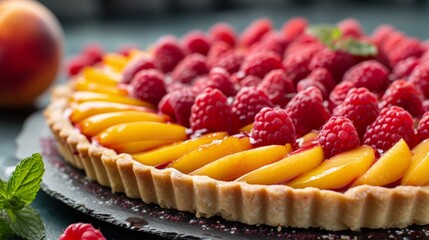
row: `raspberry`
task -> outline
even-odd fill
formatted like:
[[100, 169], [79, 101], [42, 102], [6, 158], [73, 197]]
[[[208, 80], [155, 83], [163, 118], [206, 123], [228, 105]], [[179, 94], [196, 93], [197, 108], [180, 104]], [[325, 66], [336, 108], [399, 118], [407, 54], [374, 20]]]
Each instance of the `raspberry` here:
[[257, 86], [261, 81], [262, 80], [258, 77], [251, 75], [247, 75], [249, 76], [245, 76], [240, 82], [240, 84], [242, 87], [246, 87]]
[[152, 69], [156, 68], [152, 60], [144, 56], [133, 60], [129, 63], [127, 65], [124, 70], [123, 75], [121, 82], [127, 84], [131, 82], [131, 81], [138, 72], [142, 70], [148, 69]]
[[344, 74], [348, 69], [354, 65], [354, 61], [353, 57], [349, 54], [341, 51], [333, 51], [330, 49], [326, 48], [323, 50], [319, 51], [314, 54], [308, 66], [309, 70], [314, 70], [318, 68], [325, 68], [331, 72], [336, 82], [340, 82]]
[[235, 51], [230, 51], [221, 55], [217, 60], [213, 67], [220, 67], [225, 69], [231, 74], [232, 74], [239, 71], [240, 67], [244, 60], [246, 56], [243, 52]]
[[244, 61], [241, 66], [241, 70], [244, 74], [245, 75], [254, 75], [258, 77], [263, 78], [266, 74], [275, 69], [282, 69], [283, 67], [280, 59], [278, 55], [271, 52], [255, 52], [257, 53], [250, 54]]
[[419, 59], [414, 57], [410, 57], [403, 60], [399, 61], [395, 66], [393, 69], [393, 74], [396, 79], [404, 78], [408, 78], [413, 70], [417, 67], [420, 63]]
[[257, 43], [253, 45], [250, 49], [251, 54], [252, 53], [260, 51], [270, 51], [277, 54], [281, 57], [282, 57], [287, 46], [289, 42], [286, 39], [282, 34], [275, 32], [269, 32]]
[[323, 126], [318, 136], [318, 141], [324, 150], [325, 158], [329, 158], [335, 155], [355, 148], [360, 145], [360, 141], [358, 135], [354, 126], [352, 122], [348, 118], [342, 117], [331, 117]]
[[417, 130], [417, 134], [419, 142], [424, 140], [428, 138], [429, 138], [429, 112], [426, 112], [420, 120], [418, 124]]
[[244, 46], [249, 47], [260, 40], [264, 35], [272, 30], [272, 24], [270, 20], [266, 18], [262, 18], [257, 20], [256, 20], [249, 25], [243, 32], [241, 35], [240, 40], [240, 44]]
[[360, 63], [356, 65], [351, 68], [344, 74], [343, 81], [349, 81], [355, 83], [355, 87], [364, 87], [373, 92], [379, 93], [384, 91], [389, 83], [388, 76], [389, 73], [387, 68], [382, 65], [382, 64], [375, 60], [369, 60]]
[[67, 67], [68, 76], [74, 76], [78, 74], [82, 71], [84, 67], [91, 65], [90, 62], [91, 62], [86, 56], [82, 55], [78, 55], [72, 58], [71, 58], [67, 66]]
[[351, 89], [356, 87], [354, 82], [347, 81], [343, 81], [336, 86], [335, 87], [332, 91], [329, 96], [329, 102], [335, 106], [336, 106], [342, 103], [345, 99], [347, 95], [347, 94]]
[[230, 51], [233, 48], [228, 44], [227, 43], [220, 41], [216, 41], [218, 42], [214, 42], [209, 51], [207, 55], [207, 64], [209, 67], [213, 67], [216, 62], [217, 64], [217, 62], [222, 55]]
[[165, 73], [171, 72], [176, 66], [185, 56], [183, 49], [179, 45], [177, 41], [174, 37], [169, 36], [160, 39], [154, 47], [153, 54], [153, 60], [156, 67], [160, 70]]
[[344, 101], [333, 110], [333, 116], [341, 116], [350, 119], [353, 123], [359, 136], [362, 139], [368, 125], [370, 125], [377, 117], [379, 113], [379, 109], [377, 100], [376, 96], [365, 88], [352, 88], [348, 93]]
[[304, 79], [298, 82], [297, 86], [297, 90], [298, 92], [302, 91], [311, 86], [316, 88], [319, 89], [323, 97], [323, 99], [327, 99], [328, 97], [328, 93], [324, 85], [321, 83], [309, 78], [305, 79]]
[[290, 41], [294, 40], [303, 33], [306, 29], [308, 25], [308, 21], [305, 18], [301, 17], [296, 17], [291, 19], [284, 24], [282, 28], [282, 31], [287, 40], [291, 40]]
[[258, 86], [258, 88], [264, 91], [273, 104], [282, 107], [286, 105], [289, 100], [288, 94], [296, 92], [295, 87], [292, 80], [286, 76], [283, 70], [274, 70], [267, 74], [262, 81]]
[[83, 223], [76, 223], [68, 226], [63, 233], [59, 238], [59, 240], [78, 240], [82, 239], [101, 240], [105, 240], [105, 238], [100, 231], [94, 228], [91, 224]]
[[388, 38], [390, 34], [394, 32], [395, 30], [392, 26], [388, 25], [381, 25], [375, 29], [371, 37], [372, 40], [376, 45], [381, 46], [384, 41]]
[[342, 34], [342, 37], [345, 38], [351, 37], [352, 38], [359, 38], [364, 35], [364, 32], [361, 27], [359, 22], [355, 19], [351, 18], [347, 18], [339, 22], [337, 25], [340, 30]]
[[296, 83], [300, 80], [306, 77], [310, 72], [308, 68], [308, 66], [314, 53], [311, 51], [304, 51], [302, 52], [298, 52], [287, 55], [286, 56], [283, 61], [283, 65], [285, 70], [286, 75], [288, 76]]
[[216, 88], [220, 90], [221, 92], [227, 96], [234, 96], [237, 92], [237, 91], [234, 86], [230, 79], [230, 75], [225, 69], [221, 68], [214, 68], [210, 70], [209, 75], [208, 75], [211, 82], [212, 88]]
[[393, 31], [380, 45], [380, 50], [388, 55], [390, 51], [391, 51], [403, 41], [406, 37], [404, 34], [398, 31]]
[[381, 99], [381, 108], [388, 107], [395, 105], [399, 106], [406, 110], [413, 116], [419, 118], [423, 115], [424, 111], [423, 105], [423, 101], [424, 97], [421, 91], [409, 82], [403, 80], [399, 80], [392, 83], [390, 87], [385, 92]]
[[117, 53], [126, 57], [130, 57], [130, 54], [136, 49], [138, 48], [134, 45], [130, 44], [128, 44], [121, 46], [117, 51]]
[[234, 122], [237, 129], [238, 129], [253, 122], [256, 114], [264, 107], [273, 107], [272, 103], [269, 99], [265, 92], [255, 87], [243, 87], [237, 94], [234, 99], [232, 106], [232, 110]]
[[171, 75], [172, 79], [179, 82], [186, 83], [190, 83], [198, 76], [208, 73], [208, 68], [206, 63], [206, 59], [203, 55], [196, 53], [187, 56], [175, 67]]
[[429, 64], [423, 64], [418, 66], [414, 69], [409, 77], [408, 81], [418, 87], [424, 94], [426, 98], [429, 98]]
[[315, 69], [305, 78], [310, 79], [316, 82], [320, 82], [325, 88], [327, 92], [330, 92], [335, 86], [336, 85], [331, 73], [328, 70], [324, 68], [319, 68]]
[[410, 38], [402, 40], [402, 41], [397, 45], [387, 53], [389, 62], [391, 67], [395, 67], [397, 63], [409, 57], [419, 57], [423, 54], [424, 50], [419, 40], [411, 38]]
[[131, 82], [132, 92], [132, 97], [145, 101], [147, 101], [157, 106], [163, 96], [167, 93], [164, 82], [164, 76], [159, 70], [153, 69], [149, 69], [147, 70], [143, 70], [137, 73]]
[[304, 33], [303, 33], [289, 44], [284, 54], [285, 57], [291, 54], [300, 52], [307, 51], [311, 53], [310, 55], [313, 55], [314, 53], [319, 51], [325, 48], [325, 44], [324, 46], [317, 38], [312, 35]]
[[213, 42], [220, 41], [227, 43], [232, 47], [235, 46], [236, 40], [236, 35], [235, 31], [229, 24], [225, 23], [219, 23], [215, 25], [209, 30], [209, 35], [210, 35]]
[[90, 44], [86, 45], [82, 52], [82, 54], [86, 56], [87, 57], [90, 64], [91, 65], [98, 63], [102, 61], [103, 54], [104, 52], [102, 48], [99, 44], [95, 43]]
[[386, 151], [402, 138], [403, 138], [410, 148], [414, 147], [415, 143], [415, 136], [413, 126], [413, 120], [410, 114], [406, 111], [400, 107], [393, 106], [391, 107], [382, 109], [379, 115], [373, 123], [368, 127], [366, 132], [364, 135], [364, 143], [371, 146], [379, 151], [380, 154]]
[[163, 113], [168, 115], [174, 119], [177, 123], [186, 127], [190, 127], [190, 122], [189, 122], [191, 114], [191, 108], [194, 103], [196, 97], [198, 93], [192, 89], [188, 88], [183, 89], [174, 91], [169, 93], [163, 97], [158, 106], [158, 109]]
[[192, 104], [190, 122], [191, 127], [194, 131], [201, 130], [205, 130], [209, 132], [224, 131], [230, 131], [231, 126], [230, 125], [232, 116], [231, 107], [227, 103], [227, 98], [218, 89], [207, 88], [201, 93], [197, 96], [193, 105]]
[[210, 43], [209, 41], [203, 32], [199, 31], [191, 31], [191, 32], [187, 34], [183, 37], [182, 44], [184, 49], [188, 54], [191, 53], [198, 53], [206, 56], [210, 48]]
[[251, 133], [251, 137], [253, 138], [255, 146], [263, 146], [276, 144], [277, 145], [284, 145], [288, 143], [295, 143], [296, 137], [294, 125], [287, 111], [278, 108], [274, 108], [264, 107], [255, 117], [255, 119]]
[[289, 114], [294, 124], [296, 131], [298, 137], [302, 136], [306, 134], [312, 130], [317, 130], [329, 119], [330, 115], [328, 110], [323, 104], [323, 100], [321, 92], [317, 88], [311, 87], [297, 93], [290, 101], [287, 105], [285, 109]]
[[429, 99], [425, 99], [423, 102], [423, 107], [425, 112], [429, 111]]

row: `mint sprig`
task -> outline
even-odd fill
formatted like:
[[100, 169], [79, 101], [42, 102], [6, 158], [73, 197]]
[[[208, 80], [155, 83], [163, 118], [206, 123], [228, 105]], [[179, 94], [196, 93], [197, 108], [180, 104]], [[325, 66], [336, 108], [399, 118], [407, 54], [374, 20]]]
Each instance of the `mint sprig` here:
[[3, 239], [12, 233], [22, 238], [30, 240], [39, 240], [44, 238], [45, 232], [44, 226], [39, 214], [32, 208], [29, 205], [35, 198], [40, 188], [40, 184], [44, 173], [44, 166], [41, 154], [36, 153], [29, 157], [22, 160], [15, 169], [10, 178], [7, 182], [0, 180], [0, 239]]
[[337, 27], [333, 25], [323, 24], [309, 26], [307, 30], [310, 34], [318, 38], [320, 42], [332, 50], [340, 50], [356, 56], [373, 56], [377, 55], [377, 47], [373, 44], [369, 42], [362, 41], [358, 39], [349, 37], [343, 38], [341, 30]]

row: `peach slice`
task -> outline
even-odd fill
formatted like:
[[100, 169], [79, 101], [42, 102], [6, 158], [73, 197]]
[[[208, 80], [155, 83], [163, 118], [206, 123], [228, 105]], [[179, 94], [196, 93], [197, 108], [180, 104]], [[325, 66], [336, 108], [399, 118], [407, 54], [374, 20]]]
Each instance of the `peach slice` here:
[[156, 122], [145, 122], [134, 122], [126, 123], [115, 125], [103, 131], [98, 135], [95, 138], [101, 145], [106, 146], [110, 146], [115, 145], [126, 142], [131, 142], [153, 140], [173, 140], [178, 141], [187, 139], [186, 128], [176, 124], [171, 124]]
[[193, 171], [222, 157], [238, 152], [244, 151], [252, 148], [249, 138], [226, 137], [222, 140], [216, 141], [206, 145], [203, 145], [197, 149], [190, 152], [186, 154], [178, 159], [174, 161], [169, 165], [167, 167], [175, 168], [183, 173], [188, 173]]
[[126, 153], [133, 154], [142, 152], [154, 149], [162, 146], [169, 145], [175, 143], [175, 141], [173, 140], [146, 140], [148, 141], [143, 141], [129, 142], [111, 146], [110, 148], [114, 149], [116, 152], [121, 153]]
[[311, 144], [314, 140], [315, 141], [318, 135], [318, 132], [316, 131], [311, 131], [300, 138], [298, 139], [297, 140], [298, 145], [301, 147]]
[[80, 103], [94, 101], [99, 101], [112, 102], [138, 106], [150, 108], [155, 109], [155, 106], [148, 102], [135, 99], [124, 96], [118, 96], [99, 93], [84, 91], [79, 91], [74, 93], [71, 99], [73, 102]]
[[364, 174], [375, 160], [374, 150], [368, 146], [364, 145], [337, 155], [325, 161], [320, 165], [312, 170], [301, 175], [286, 184], [292, 187], [297, 188], [313, 187], [321, 189], [338, 189], [348, 185], [355, 179]]
[[240, 129], [240, 132], [250, 133], [253, 128], [253, 123], [249, 124], [245, 126]]
[[129, 94], [127, 89], [125, 88], [120, 88], [116, 86], [110, 86], [97, 83], [95, 83], [88, 81], [83, 78], [80, 78], [73, 82], [75, 91], [87, 91], [106, 94], [111, 95], [127, 96]]
[[71, 107], [71, 113], [70, 117], [71, 121], [75, 123], [79, 122], [88, 117], [103, 113], [113, 112], [128, 111], [154, 112], [153, 110], [148, 108], [132, 105], [123, 104], [110, 102], [96, 101], [92, 101], [90, 102], [86, 102], [78, 104], [73, 104]]
[[307, 172], [313, 169], [322, 163], [324, 159], [324, 155], [323, 150], [320, 146], [316, 146], [306, 150], [304, 150], [288, 156], [278, 161], [255, 170], [235, 180], [238, 181], [242, 181], [253, 184], [276, 184], [284, 182], [303, 173]]
[[274, 145], [266, 146], [240, 152], [225, 156], [202, 167], [190, 173], [190, 175], [204, 175], [218, 180], [222, 180], [226, 181], [233, 180], [245, 174], [261, 167], [279, 160], [289, 153], [293, 149], [289, 143], [284, 146], [282, 145]]
[[85, 119], [77, 124], [77, 126], [81, 131], [85, 135], [90, 136], [94, 136], [106, 129], [112, 126], [123, 123], [132, 122], [146, 121], [153, 122], [166, 122], [167, 118], [166, 116], [161, 115], [153, 113], [146, 112], [132, 111], [125, 111], [119, 112], [106, 113], [95, 115]]
[[112, 86], [116, 86], [120, 81], [120, 75], [111, 73], [98, 68], [92, 67], [85, 67], [82, 71], [82, 76], [87, 80], [91, 82]]
[[198, 138], [189, 140], [182, 142], [170, 145], [155, 149], [150, 151], [132, 155], [134, 159], [144, 164], [152, 166], [156, 166], [173, 161], [177, 159], [187, 153], [194, 150], [199, 148], [201, 145], [208, 144], [215, 140], [220, 140], [227, 136], [227, 132], [218, 132], [204, 135]]
[[366, 185], [380, 186], [384, 186], [388, 184], [392, 183], [400, 179], [404, 174], [407, 170], [411, 162], [412, 154], [408, 146], [405, 141], [401, 139], [392, 147], [386, 152], [373, 164], [370, 169], [355, 181], [354, 186], [368, 184]]
[[114, 53], [108, 53], [104, 55], [102, 60], [103, 64], [110, 67], [116, 71], [118, 72], [122, 72], [128, 62], [128, 58], [120, 54]]
[[429, 140], [427, 139], [420, 143], [412, 149], [412, 154], [413, 154], [410, 166], [405, 173], [401, 181], [402, 186], [403, 185], [424, 186], [429, 184], [429, 175], [427, 174], [429, 167]]

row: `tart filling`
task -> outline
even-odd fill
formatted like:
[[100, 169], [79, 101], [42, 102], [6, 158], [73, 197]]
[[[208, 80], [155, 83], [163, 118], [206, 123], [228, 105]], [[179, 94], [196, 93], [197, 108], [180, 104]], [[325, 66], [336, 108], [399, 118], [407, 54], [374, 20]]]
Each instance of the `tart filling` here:
[[[384, 52], [384, 42], [374, 36], [370, 44], [363, 40], [363, 35], [346, 38], [348, 28], [341, 29], [344, 38], [332, 39], [328, 43], [318, 36], [324, 32], [338, 29], [318, 29], [314, 36], [302, 31], [291, 37], [289, 30], [303, 19], [295, 19], [285, 25], [284, 35], [275, 34], [266, 19], [254, 23], [242, 35], [236, 48], [223, 40], [215, 41], [219, 31], [233, 39], [230, 31], [223, 25], [214, 32], [208, 50], [196, 47], [196, 42], [202, 43], [201, 35], [186, 37], [181, 46], [171, 39], [161, 41], [150, 53], [134, 50], [127, 56], [107, 53], [97, 65], [86, 67], [66, 85], [60, 86], [53, 91], [51, 103], [45, 111], [46, 118], [66, 161], [78, 168], [83, 169], [88, 177], [116, 192], [124, 192], [129, 198], [139, 198], [148, 203], [156, 203], [163, 207], [193, 212], [202, 217], [219, 215], [225, 219], [251, 224], [262, 224], [305, 228], [318, 227], [330, 230], [401, 227], [429, 223], [429, 178], [427, 174], [429, 145], [425, 133], [423, 103], [423, 89], [414, 77], [407, 81], [396, 80], [389, 84], [388, 71], [403, 63], [390, 54], [385, 63], [372, 55], [372, 47]], [[307, 57], [306, 74], [290, 70], [298, 64], [290, 65], [298, 50], [315, 51]], [[351, 41], [369, 51], [365, 60], [342, 46]], [[331, 66], [322, 59], [331, 54], [340, 66]], [[229, 48], [215, 60], [215, 53], [223, 47]], [[413, 121], [421, 118], [416, 135]], [[421, 52], [405, 57], [401, 60], [421, 56]], [[415, 91], [417, 95], [413, 99], [409, 94]]]

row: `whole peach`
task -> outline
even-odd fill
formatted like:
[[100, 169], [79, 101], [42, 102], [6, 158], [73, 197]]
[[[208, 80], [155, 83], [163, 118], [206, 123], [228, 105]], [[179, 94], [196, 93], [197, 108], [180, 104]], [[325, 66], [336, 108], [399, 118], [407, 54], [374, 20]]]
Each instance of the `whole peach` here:
[[51, 12], [43, 6], [35, 1], [23, 0], [8, 0], [4, 1], [0, 1], [0, 107], [20, 107], [28, 105], [34, 102], [35, 98], [45, 91], [54, 80], [60, 67], [63, 49], [63, 42], [62, 31], [58, 22]]

